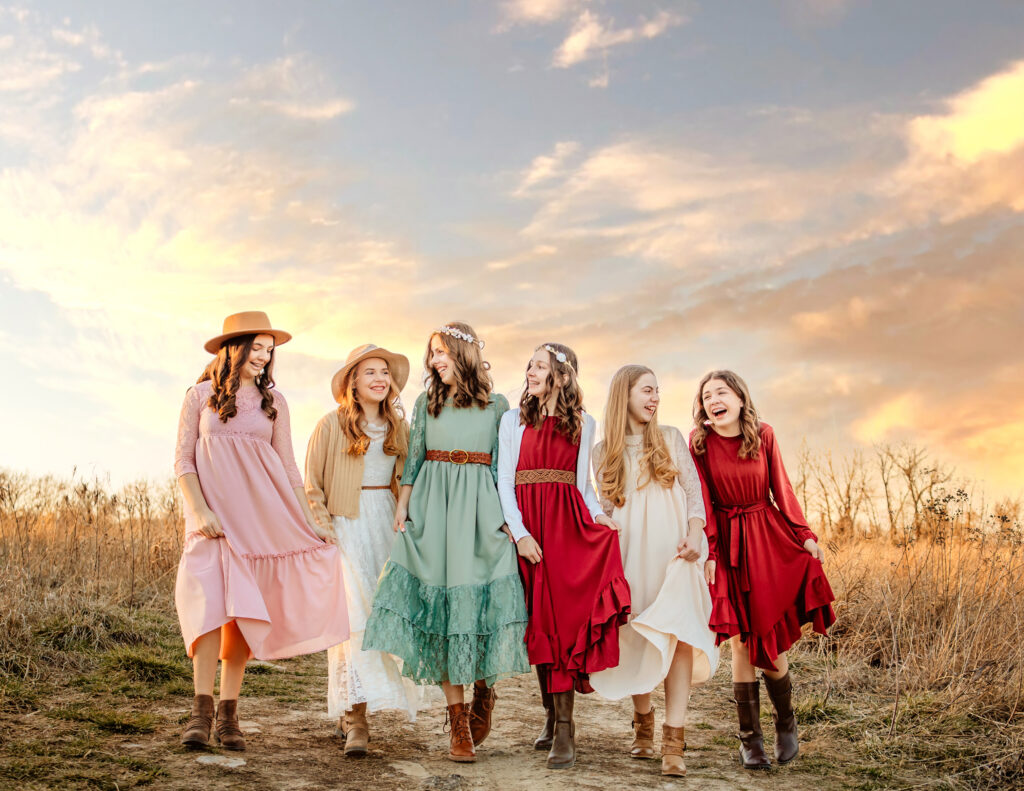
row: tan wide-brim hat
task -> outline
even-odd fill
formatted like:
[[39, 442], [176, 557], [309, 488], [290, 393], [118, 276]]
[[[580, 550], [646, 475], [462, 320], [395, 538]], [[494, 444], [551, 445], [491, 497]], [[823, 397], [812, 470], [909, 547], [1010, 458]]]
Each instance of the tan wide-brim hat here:
[[246, 311], [230, 315], [223, 320], [223, 333], [207, 341], [204, 345], [205, 350], [213, 355], [217, 353], [224, 341], [237, 337], [246, 335], [271, 334], [275, 340], [275, 345], [281, 345], [291, 339], [292, 335], [285, 331], [273, 328], [266, 313], [261, 311]]
[[392, 381], [396, 389], [401, 392], [408, 380], [410, 366], [408, 358], [403, 355], [391, 352], [381, 347], [371, 344], [364, 344], [351, 351], [343, 367], [334, 374], [331, 384], [332, 393], [335, 401], [339, 401], [345, 379], [349, 372], [363, 360], [370, 358], [381, 358], [387, 362]]

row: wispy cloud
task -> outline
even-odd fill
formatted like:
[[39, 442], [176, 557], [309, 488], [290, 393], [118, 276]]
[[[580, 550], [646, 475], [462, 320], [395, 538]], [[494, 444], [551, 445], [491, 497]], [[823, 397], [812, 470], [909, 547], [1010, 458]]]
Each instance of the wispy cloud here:
[[633, 26], [615, 28], [613, 20], [603, 20], [591, 10], [584, 10], [578, 17], [568, 35], [558, 48], [553, 57], [553, 65], [560, 68], [568, 68], [602, 54], [613, 48], [638, 41], [656, 38], [671, 28], [683, 24], [686, 20], [685, 16], [667, 11], [662, 11], [649, 20], [641, 20]]

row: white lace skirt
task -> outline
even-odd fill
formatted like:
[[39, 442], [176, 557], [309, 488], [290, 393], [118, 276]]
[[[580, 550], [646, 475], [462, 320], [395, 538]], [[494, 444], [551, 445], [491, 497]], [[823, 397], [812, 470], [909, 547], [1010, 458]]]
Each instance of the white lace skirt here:
[[355, 519], [333, 516], [333, 525], [341, 552], [351, 633], [349, 641], [328, 649], [328, 715], [337, 718], [358, 703], [366, 703], [369, 712], [387, 709], [405, 710], [413, 723], [418, 709], [423, 707], [422, 689], [401, 676], [399, 659], [383, 652], [362, 650], [363, 631], [371, 609], [378, 578], [389, 556], [395, 536], [392, 527], [396, 501], [389, 490], [362, 490], [360, 497], [359, 517]]

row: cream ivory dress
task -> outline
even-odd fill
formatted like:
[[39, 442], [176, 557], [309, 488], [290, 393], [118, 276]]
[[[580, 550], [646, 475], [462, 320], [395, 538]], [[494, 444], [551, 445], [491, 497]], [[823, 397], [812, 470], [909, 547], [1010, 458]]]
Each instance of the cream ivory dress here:
[[[359, 516], [354, 519], [332, 515], [332, 521], [341, 555], [346, 583], [346, 595], [351, 631], [350, 640], [328, 649], [328, 712], [330, 717], [339, 717], [358, 703], [366, 703], [368, 712], [386, 709], [404, 710], [414, 722], [417, 710], [424, 705], [420, 688], [401, 675], [399, 660], [383, 651], [362, 651], [363, 632], [371, 609], [378, 578], [390, 554], [395, 537], [393, 524], [396, 502], [390, 489], [365, 489], [360, 492]], [[392, 477], [396, 457], [387, 455], [382, 450], [387, 427], [369, 424], [364, 428], [371, 441], [364, 459], [363, 486], [389, 486]]]
[[[688, 518], [706, 519], [699, 478], [682, 434], [675, 427], [662, 427], [673, 461], [680, 473], [671, 489], [652, 482], [637, 490], [641, 435], [626, 435], [626, 503], [619, 509], [603, 501], [606, 512], [622, 527], [619, 537], [625, 575], [631, 588], [634, 617], [620, 629], [620, 665], [591, 675], [591, 684], [597, 692], [608, 699], [650, 693], [663, 681], [668, 672], [678, 640], [693, 646], [692, 685], [704, 684], [716, 671], [720, 654], [708, 624], [711, 613], [711, 598], [702, 570], [708, 555], [708, 540], [702, 535], [700, 559], [694, 563], [676, 557], [678, 543], [688, 534]], [[599, 482], [604, 453], [604, 442], [594, 448], [595, 479]]]

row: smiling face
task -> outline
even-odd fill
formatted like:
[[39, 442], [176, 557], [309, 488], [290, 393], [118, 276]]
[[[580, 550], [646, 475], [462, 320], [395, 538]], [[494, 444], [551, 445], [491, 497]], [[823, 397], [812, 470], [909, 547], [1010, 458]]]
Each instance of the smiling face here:
[[655, 417], [660, 398], [656, 376], [651, 373], [645, 373], [638, 379], [630, 390], [628, 404], [628, 415], [631, 421], [642, 426], [648, 423]]
[[368, 413], [374, 413], [377, 406], [387, 398], [391, 388], [391, 377], [387, 363], [384, 359], [371, 357], [361, 361], [357, 366], [352, 375], [352, 385], [356, 394], [356, 399]]
[[713, 427], [717, 432], [729, 435], [738, 433], [741, 410], [744, 405], [742, 398], [721, 379], [711, 378], [703, 387], [701, 397], [704, 410]]
[[455, 370], [454, 363], [449, 354], [448, 348], [441, 339], [440, 335], [435, 334], [431, 339], [430, 344], [430, 365], [437, 373], [443, 384], [450, 386], [455, 383]]
[[260, 334], [255, 337], [252, 343], [248, 358], [239, 373], [244, 380], [254, 380], [267, 366], [271, 362], [275, 341], [274, 336], [267, 334]]
[[527, 367], [526, 375], [527, 393], [541, 401], [545, 401], [549, 394], [549, 376], [552, 380], [552, 365], [551, 354], [545, 349], [541, 348], [536, 350]]

